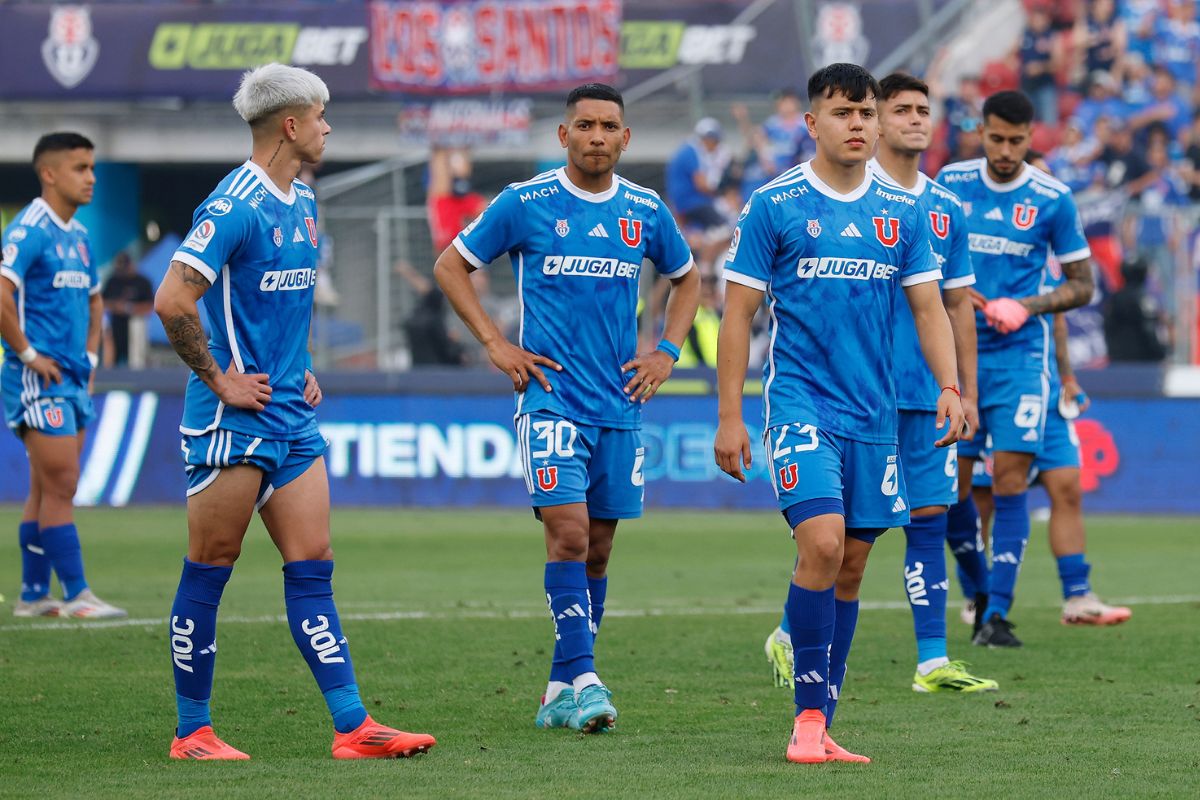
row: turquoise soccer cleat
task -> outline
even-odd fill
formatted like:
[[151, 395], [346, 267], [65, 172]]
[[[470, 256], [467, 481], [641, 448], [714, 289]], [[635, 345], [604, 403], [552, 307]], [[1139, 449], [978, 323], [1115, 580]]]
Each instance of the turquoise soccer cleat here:
[[597, 684], [586, 687], [580, 692], [576, 701], [578, 708], [575, 727], [585, 733], [593, 733], [604, 732], [615, 727], [617, 712], [611, 701], [611, 693], [605, 686]]
[[578, 710], [573, 690], [568, 688], [562, 690], [556, 698], [548, 703], [544, 703], [539, 709], [535, 718], [535, 725], [539, 728], [546, 729], [563, 727], [568, 728], [578, 728], [575, 723]]

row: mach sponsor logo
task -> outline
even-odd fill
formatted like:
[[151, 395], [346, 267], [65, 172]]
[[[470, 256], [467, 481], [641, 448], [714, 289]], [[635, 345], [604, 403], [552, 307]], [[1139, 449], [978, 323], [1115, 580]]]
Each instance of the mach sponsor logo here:
[[797, 199], [807, 194], [809, 189], [805, 186], [796, 186], [791, 188], [782, 190], [774, 193], [769, 197], [774, 205], [786, 202], [792, 199]]
[[969, 236], [969, 250], [974, 253], [978, 253], [990, 255], [1009, 255], [1021, 257], [1027, 257], [1033, 250], [1035, 245], [1011, 240], [1005, 237], [994, 236], [972, 233]]
[[585, 256], [546, 256], [542, 270], [543, 274], [549, 276], [571, 276], [601, 278], [637, 278], [642, 265], [613, 258], [600, 258]]
[[544, 199], [559, 194], [559, 190], [558, 186], [554, 184], [519, 192], [519, 198], [522, 204], [537, 199]]
[[316, 282], [316, 270], [303, 268], [299, 269], [276, 271], [269, 271], [265, 273], [260, 281], [260, 291], [267, 292], [302, 290], [314, 286]]
[[890, 280], [893, 274], [897, 271], [897, 267], [870, 259], [856, 259], [832, 257], [822, 257], [818, 258], [803, 258], [798, 261], [797, 276], [803, 279], [828, 278], [832, 279], [865, 280], [875, 279]]

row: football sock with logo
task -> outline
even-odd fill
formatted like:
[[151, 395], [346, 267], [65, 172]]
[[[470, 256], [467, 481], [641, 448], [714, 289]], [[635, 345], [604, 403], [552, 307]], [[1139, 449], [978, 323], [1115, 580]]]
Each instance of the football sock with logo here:
[[19, 526], [19, 541], [22, 557], [22, 581], [20, 597], [22, 601], [31, 602], [46, 596], [50, 590], [51, 563], [46, 555], [42, 543], [37, 520], [22, 521]]
[[1064, 599], [1085, 594], [1091, 591], [1089, 578], [1090, 566], [1087, 562], [1083, 553], [1075, 554], [1057, 557], [1057, 565]]
[[295, 642], [305, 659], [328, 705], [336, 731], [346, 733], [355, 729], [366, 719], [367, 713], [359, 697], [352, 662], [333, 599], [332, 585], [333, 561], [304, 560], [287, 563], [283, 565], [285, 600], [288, 622]]
[[992, 551], [993, 555], [987, 606], [983, 620], [990, 620], [994, 613], [1006, 618], [1013, 601], [1018, 574], [1030, 531], [1030, 521], [1027, 506], [1027, 492], [1009, 496], [995, 495], [995, 519], [993, 530]]
[[850, 651], [859, 613], [859, 600], [848, 601], [834, 600], [835, 621], [830, 648], [829, 683], [829, 698], [826, 717], [827, 728], [832, 725], [839, 696], [846, 676], [848, 655]]
[[790, 583], [785, 613], [790, 624], [793, 650], [795, 686], [794, 695], [797, 716], [806, 709], [825, 710], [829, 699], [830, 645], [834, 634], [835, 612], [833, 587], [818, 591], [806, 589]]
[[181, 577], [171, 612], [169, 628], [178, 716], [176, 735], [182, 738], [211, 723], [209, 704], [212, 690], [216, 651], [216, 622], [220, 600], [233, 568], [192, 562], [185, 557]]
[[905, 526], [906, 542], [904, 572], [905, 588], [912, 614], [917, 645], [917, 663], [924, 668], [923, 674], [947, 662], [946, 623], [946, 611], [948, 588], [945, 553], [947, 514], [941, 513], [929, 516], [912, 517], [910, 524]]
[[597, 637], [604, 612], [608, 580], [606, 576], [598, 579], [588, 577], [587, 580], [593, 640]]
[[72, 522], [64, 525], [47, 527], [40, 530], [42, 546], [63, 588], [64, 600], [70, 601], [88, 587], [85, 577], [80, 543], [76, 527]]
[[572, 561], [546, 562], [544, 576], [544, 586], [549, 607], [555, 627], [556, 646], [551, 680], [573, 683], [578, 691], [584, 686], [575, 680], [581, 678], [596, 684], [594, 660], [594, 638], [591, 629], [591, 618], [588, 608], [588, 583], [585, 563]]
[[985, 554], [980, 547], [979, 522], [978, 512], [972, 496], [968, 493], [967, 498], [952, 505], [947, 514], [947, 540], [957, 563], [958, 574], [964, 596], [972, 601], [977, 594], [986, 594], [988, 590], [988, 568]]
[[[570, 688], [572, 683], [562, 651], [561, 643], [556, 639], [550, 677], [544, 699], [546, 703], [553, 701], [563, 689]], [[593, 641], [593, 648], [603, 616], [607, 587], [607, 576], [597, 579], [588, 576], [587, 580], [591, 619], [590, 624]]]

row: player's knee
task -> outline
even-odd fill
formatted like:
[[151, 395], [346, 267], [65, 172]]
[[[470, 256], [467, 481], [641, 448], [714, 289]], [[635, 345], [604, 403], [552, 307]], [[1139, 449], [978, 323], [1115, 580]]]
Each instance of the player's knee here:
[[864, 575], [864, 570], [845, 563], [840, 570], [835, 580], [835, 594], [839, 599], [846, 600], [857, 599]]
[[1052, 506], [1059, 509], [1072, 512], [1081, 511], [1082, 505], [1082, 492], [1078, 481], [1060, 481], [1055, 483], [1050, 493]]
[[589, 540], [587, 528], [568, 522], [563, 522], [548, 528], [548, 554], [551, 561], [585, 561], [589, 554]]
[[586, 559], [587, 571], [590, 577], [596, 578], [601, 577], [606, 573], [607, 565], [610, 559], [612, 546], [611, 543], [601, 544], [594, 543], [589, 546]]
[[842, 562], [844, 550], [839, 537], [832, 535], [825, 536], [809, 536], [801, 549], [800, 562], [809, 568], [829, 573], [836, 572]]
[[42, 496], [55, 499], [68, 498], [73, 498], [76, 492], [79, 476], [79, 469], [77, 465], [45, 466], [39, 471], [38, 482], [38, 490]]
[[194, 548], [195, 557], [189, 552], [189, 560], [199, 563], [213, 566], [232, 567], [240, 556], [241, 546], [239, 542], [211, 541], [202, 543], [198, 548]]

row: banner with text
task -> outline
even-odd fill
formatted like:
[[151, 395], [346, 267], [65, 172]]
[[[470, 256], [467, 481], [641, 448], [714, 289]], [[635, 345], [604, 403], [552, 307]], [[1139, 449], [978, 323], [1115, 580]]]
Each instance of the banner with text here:
[[[528, 504], [512, 422], [512, 400], [506, 396], [329, 396], [320, 409], [322, 431], [329, 442], [327, 461], [334, 504], [443, 507], [501, 506], [520, 507]], [[1191, 485], [1200, 446], [1200, 400], [1098, 400], [1077, 425], [1082, 457], [1082, 481], [1087, 511], [1142, 513], [1200, 513], [1200, 496]], [[185, 486], [177, 427], [182, 408], [182, 396], [144, 392], [111, 391], [97, 398], [99, 417], [88, 438], [76, 502], [85, 505], [116, 505], [183, 502]], [[647, 507], [775, 509], [775, 501], [759, 445], [746, 486], [720, 474], [711, 457], [716, 418], [714, 397], [660, 396], [647, 405], [643, 435], [646, 452], [643, 468]], [[0, 435], [0, 502], [22, 502], [27, 490], [27, 463], [20, 442], [10, 434]], [[756, 420], [761, 406], [756, 398], [747, 398], [747, 418]]]

